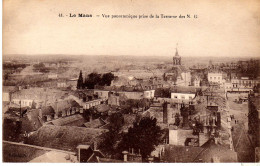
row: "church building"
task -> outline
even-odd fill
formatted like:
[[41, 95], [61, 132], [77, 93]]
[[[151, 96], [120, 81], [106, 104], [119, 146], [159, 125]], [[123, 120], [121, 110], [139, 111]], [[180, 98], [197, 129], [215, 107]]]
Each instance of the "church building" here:
[[181, 63], [181, 57], [178, 52], [178, 49], [176, 48], [175, 56], [173, 58], [173, 67], [165, 72], [163, 78], [164, 76], [164, 80], [172, 84], [172, 85], [189, 86], [191, 85], [191, 75], [190, 71], [187, 70]]

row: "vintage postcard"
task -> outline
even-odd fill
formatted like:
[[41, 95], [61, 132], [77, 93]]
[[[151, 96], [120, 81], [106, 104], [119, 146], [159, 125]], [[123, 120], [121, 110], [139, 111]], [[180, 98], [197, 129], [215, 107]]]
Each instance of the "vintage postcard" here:
[[2, 32], [3, 40], [2, 63], [2, 162], [7, 163], [156, 163], [256, 163], [260, 162], [260, 58], [260, 0], [254, 0], [183, 0], [72, 0], [3, 0], [3, 22]]

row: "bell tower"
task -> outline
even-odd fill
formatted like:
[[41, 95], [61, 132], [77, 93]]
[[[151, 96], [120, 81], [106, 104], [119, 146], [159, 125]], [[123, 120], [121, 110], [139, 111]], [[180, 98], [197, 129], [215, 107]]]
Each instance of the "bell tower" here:
[[174, 57], [173, 58], [173, 66], [177, 66], [181, 65], [181, 58], [178, 53], [178, 49], [177, 48], [178, 44], [176, 44], [176, 52]]

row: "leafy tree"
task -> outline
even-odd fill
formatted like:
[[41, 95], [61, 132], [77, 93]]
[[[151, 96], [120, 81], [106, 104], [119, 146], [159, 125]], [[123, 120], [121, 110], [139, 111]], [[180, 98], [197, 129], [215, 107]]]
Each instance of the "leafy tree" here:
[[110, 71], [110, 73], [106, 73], [102, 75], [94, 72], [90, 74], [89, 74], [85, 81], [85, 86], [90, 89], [94, 89], [95, 85], [106, 86], [110, 86], [113, 79], [114, 81], [115, 77]]
[[158, 119], [154, 118], [145, 117], [141, 119], [139, 123], [138, 122], [134, 122], [133, 127], [130, 127], [127, 133], [124, 135], [120, 145], [122, 149], [126, 150], [130, 148], [134, 148], [137, 151], [139, 148], [143, 159], [144, 159], [150, 155], [150, 154], [161, 141], [162, 131], [158, 125], [157, 127], [157, 120]]
[[37, 64], [33, 65], [34, 69], [32, 70], [37, 71], [44, 73], [47, 73], [51, 70], [49, 68], [45, 67], [46, 66], [42, 63]]
[[21, 125], [22, 127], [21, 121], [16, 121], [9, 119], [4, 119], [3, 126], [3, 139], [9, 141], [19, 141], [21, 132]]
[[80, 71], [79, 77], [77, 83], [77, 89], [83, 89], [84, 87], [83, 80], [82, 71]]
[[110, 73], [106, 73], [102, 75], [102, 78], [99, 84], [99, 85], [104, 86], [106, 85], [109, 86], [111, 85], [111, 81], [114, 80], [115, 77], [113, 73], [112, 75], [111, 71]]
[[119, 113], [115, 113], [110, 116], [109, 119], [110, 124], [109, 125], [109, 130], [117, 132], [119, 132], [124, 123], [124, 118], [122, 114], [123, 113], [117, 112]]
[[116, 145], [119, 140], [121, 139], [120, 130], [124, 123], [124, 119], [122, 114], [120, 113], [113, 113], [109, 118], [109, 127], [108, 125], [109, 132], [105, 133], [103, 137], [103, 142], [102, 140], [101, 147], [102, 151], [106, 153], [111, 155], [115, 155], [118, 154], [117, 145]]
[[94, 89], [95, 85], [98, 85], [101, 80], [101, 74], [95, 73], [90, 73], [86, 79], [85, 82], [85, 86], [89, 89]]

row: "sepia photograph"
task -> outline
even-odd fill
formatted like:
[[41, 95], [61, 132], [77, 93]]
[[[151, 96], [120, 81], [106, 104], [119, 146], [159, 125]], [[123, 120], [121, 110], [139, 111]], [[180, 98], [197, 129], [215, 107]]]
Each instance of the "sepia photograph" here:
[[73, 0], [2, 0], [2, 159], [2, 163], [137, 163], [249, 163], [257, 165], [260, 161], [260, 0], [182, 0]]

